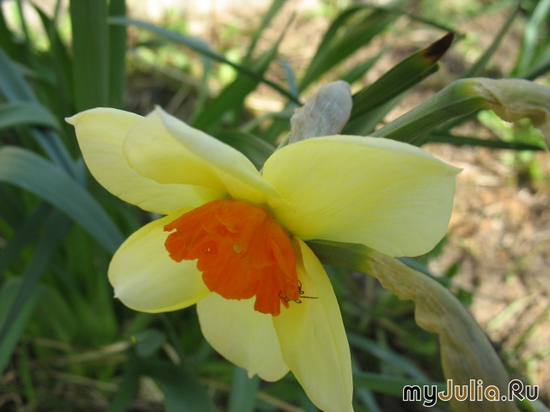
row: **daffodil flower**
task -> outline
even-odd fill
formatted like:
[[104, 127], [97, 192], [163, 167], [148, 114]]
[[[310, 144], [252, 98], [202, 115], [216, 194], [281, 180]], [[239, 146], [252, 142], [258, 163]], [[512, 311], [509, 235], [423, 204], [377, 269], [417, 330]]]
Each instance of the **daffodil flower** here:
[[387, 139], [352, 136], [330, 136], [307, 139], [281, 148], [268, 158], [261, 172], [239, 151], [157, 109], [145, 117], [114, 109], [96, 108], [67, 119], [74, 126], [85, 161], [94, 177], [109, 191], [125, 201], [164, 216], [146, 225], [128, 238], [115, 254], [109, 268], [109, 277], [117, 298], [130, 308], [146, 312], [173, 311], [196, 304], [202, 331], [208, 342], [230, 361], [267, 381], [276, 381], [291, 370], [313, 403], [325, 411], [352, 411], [352, 377], [349, 347], [337, 301], [324, 267], [303, 240], [322, 239], [363, 244], [390, 256], [415, 256], [429, 251], [444, 235], [451, 212], [457, 169], [442, 162], [416, 147]]

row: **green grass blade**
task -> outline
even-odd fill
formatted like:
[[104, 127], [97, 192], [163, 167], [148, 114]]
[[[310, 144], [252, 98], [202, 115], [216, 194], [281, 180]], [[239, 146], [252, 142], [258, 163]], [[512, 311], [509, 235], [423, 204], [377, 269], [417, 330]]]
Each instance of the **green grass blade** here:
[[34, 193], [65, 213], [82, 226], [109, 252], [114, 253], [123, 240], [121, 233], [104, 210], [87, 191], [58, 167], [32, 152], [20, 148], [6, 147], [0, 150], [0, 181], [9, 182]]
[[489, 47], [480, 57], [474, 64], [462, 77], [475, 77], [481, 75], [487, 63], [496, 51], [498, 48], [504, 36], [508, 31], [520, 8], [518, 4], [501, 28], [498, 33]]
[[383, 348], [374, 342], [360, 335], [352, 333], [347, 333], [348, 339], [351, 346], [368, 353], [370, 356], [374, 356], [381, 360], [406, 373], [412, 378], [419, 379], [427, 379], [426, 374], [409, 360], [409, 359], [396, 353], [388, 348]]
[[484, 97], [464, 91], [464, 84], [469, 82], [469, 79], [462, 79], [452, 83], [424, 102], [381, 128], [373, 132], [371, 136], [388, 138], [401, 141], [412, 142], [428, 131], [458, 116], [470, 114], [484, 107], [485, 100]]
[[0, 47], [0, 94], [2, 94], [6, 100], [11, 102], [26, 101], [31, 101], [35, 102], [38, 101], [22, 76], [20, 71], [2, 49]]
[[244, 101], [249, 94], [256, 89], [260, 82], [261, 78], [277, 54], [277, 50], [281, 40], [280, 38], [270, 49], [263, 53], [260, 57], [250, 64], [251, 70], [259, 75], [254, 79], [245, 74], [240, 73], [234, 81], [223, 89], [218, 96], [211, 101], [194, 120], [193, 126], [200, 129], [211, 131], [215, 130], [223, 120], [224, 114], [228, 112], [232, 112], [238, 117], [243, 109]]
[[292, 94], [297, 97], [299, 94], [298, 87], [297, 89], [296, 77], [295, 73], [290, 64], [287, 60], [281, 57], [280, 56], [277, 60], [281, 65], [285, 73], [286, 78], [289, 89]]
[[231, 62], [222, 55], [212, 50], [204, 40], [174, 32], [155, 25], [134, 19], [119, 17], [111, 17], [108, 21], [112, 24], [124, 25], [125, 26], [132, 25], [152, 32], [176, 43], [182, 44], [199, 53], [212, 59], [228, 65], [234, 68], [239, 72], [245, 74], [249, 77], [265, 84], [287, 97], [294, 102], [299, 103], [298, 99], [290, 92], [279, 85], [259, 75], [245, 66]]
[[524, 73], [522, 73], [520, 77], [526, 79], [530, 80], [534, 80], [550, 71], [550, 44], [548, 44], [545, 51], [535, 65]]
[[255, 50], [257, 43], [263, 32], [269, 25], [273, 19], [278, 13], [287, 0], [273, 0], [267, 12], [263, 16], [261, 24], [252, 37], [251, 43], [249, 47], [246, 55], [242, 62], [246, 63], [250, 61]]
[[448, 33], [440, 39], [429, 46], [413, 54], [402, 61], [395, 66], [375, 82], [355, 95], [353, 99], [353, 107], [350, 120], [352, 120], [387, 102], [415, 85], [437, 69], [437, 63], [449, 48], [454, 38], [453, 33]]
[[381, 375], [372, 373], [363, 372], [361, 373], [354, 373], [353, 377], [354, 381], [354, 386], [363, 388], [367, 388], [376, 392], [382, 393], [402, 398], [403, 392], [403, 388], [407, 385], [435, 385], [438, 391], [444, 391], [446, 387], [443, 383], [426, 380], [410, 379], [401, 377]]
[[0, 6], [0, 49], [3, 49], [8, 55], [13, 57], [20, 54], [20, 49], [19, 45], [15, 41], [14, 36], [12, 32], [8, 27], [7, 23], [4, 17], [4, 9]]
[[343, 60], [368, 43], [394, 20], [394, 14], [381, 10], [376, 10], [367, 14], [362, 20], [349, 27], [345, 28], [345, 23], [354, 16], [358, 14], [367, 12], [368, 5], [363, 5], [350, 8], [341, 13], [333, 22], [327, 31], [303, 77], [299, 83], [299, 90], [303, 90], [310, 84]]
[[378, 10], [382, 10], [396, 14], [406, 16], [412, 20], [418, 22], [428, 25], [446, 32], [451, 32], [459, 37], [464, 36], [457, 31], [457, 30], [450, 26], [434, 20], [413, 14], [404, 10], [399, 7], [393, 6], [390, 4], [382, 5], [372, 5], [371, 8]]
[[21, 207], [20, 200], [18, 196], [20, 190], [0, 184], [0, 197], [1, 201], [0, 214], [0, 219], [5, 223], [13, 228], [19, 225], [26, 217], [26, 211]]
[[56, 107], [49, 106], [50, 109], [54, 110], [58, 117], [62, 118], [73, 114], [72, 100], [73, 92], [73, 73], [71, 57], [57, 30], [55, 19], [51, 18], [37, 6], [33, 6], [41, 18], [42, 24], [47, 35], [50, 43], [49, 57], [48, 64], [52, 65], [51, 69], [55, 76], [55, 83], [51, 86], [56, 90], [48, 89], [46, 94], [52, 100], [56, 102]]
[[[47, 267], [69, 230], [72, 222], [62, 214], [57, 211], [53, 211], [50, 215], [44, 233], [39, 242], [35, 250], [32, 258], [23, 277], [23, 281], [6, 313], [2, 327], [0, 330], [0, 347], [14, 341], [14, 331], [21, 323], [21, 316], [24, 312], [26, 307], [30, 304], [37, 291], [38, 282], [42, 274]], [[2, 351], [2, 357], [11, 355], [11, 351], [5, 353]], [[4, 371], [5, 364], [0, 364], [0, 373]]]
[[53, 128], [53, 129], [60, 130], [60, 125], [56, 118], [43, 106], [34, 102], [13, 102], [13, 103], [0, 104], [0, 129], [20, 126], [23, 125], [30, 125]]
[[77, 111], [82, 111], [93, 107], [108, 106], [109, 102], [109, 66], [107, 18], [107, 2], [103, 0], [79, 0], [70, 2], [70, 12], [72, 24], [73, 56], [74, 103]]
[[257, 169], [261, 169], [267, 159], [274, 151], [275, 147], [264, 140], [250, 134], [234, 130], [229, 130], [227, 131], [222, 131], [215, 134], [215, 137], [224, 142], [234, 147], [250, 159]]
[[248, 372], [238, 366], [234, 366], [232, 384], [227, 412], [255, 412], [256, 397], [260, 381], [259, 377], [256, 375], [251, 378], [248, 377]]
[[345, 81], [350, 84], [351, 84], [360, 79], [370, 70], [379, 59], [388, 49], [384, 49], [376, 55], [363, 61], [363, 62], [359, 64], [342, 77], [341, 80]]
[[130, 404], [139, 388], [140, 370], [140, 360], [134, 355], [130, 354], [129, 358], [124, 367], [124, 372], [120, 386], [111, 403], [105, 412], [124, 412], [128, 411]]
[[382, 122], [384, 118], [403, 97], [400, 95], [391, 100], [378, 107], [377, 107], [366, 113], [357, 117], [348, 123], [343, 129], [342, 134], [361, 135], [365, 136], [370, 135], [374, 132], [377, 126]]
[[427, 143], [430, 142], [451, 144], [457, 146], [472, 146], [487, 147], [496, 149], [525, 150], [537, 151], [545, 149], [541, 147], [523, 143], [511, 142], [496, 140], [483, 139], [461, 136], [434, 133], [430, 133], [423, 141]]
[[166, 412], [179, 412], [183, 411], [204, 412], [215, 412], [216, 408], [207, 393], [205, 388], [201, 385], [195, 375], [194, 375], [181, 366], [179, 367], [164, 361], [147, 360], [143, 366], [143, 372], [154, 380], [164, 394]]
[[[14, 103], [21, 102], [38, 102], [32, 91], [28, 86], [19, 69], [0, 48], [0, 92], [8, 102]], [[78, 171], [65, 147], [62, 143], [58, 135], [49, 130], [40, 130], [32, 128], [30, 133], [38, 142], [49, 156], [57, 163], [61, 165], [74, 176], [78, 176]]]
[[[19, 308], [17, 318], [11, 322], [3, 338], [0, 338], [0, 373], [3, 373], [9, 361], [18, 341], [33, 313], [37, 303], [42, 295], [44, 290], [40, 287], [35, 289], [28, 295], [24, 305]], [[23, 278], [13, 278], [3, 283], [0, 293], [0, 330], [3, 330], [7, 325], [9, 313], [19, 292], [22, 288]]]
[[9, 240], [7, 244], [3, 246], [0, 252], [0, 273], [4, 273], [11, 264], [19, 255], [22, 249], [39, 237], [39, 234], [42, 229], [47, 217], [53, 208], [45, 203], [41, 203], [24, 221], [16, 230], [14, 235]]
[[[109, 25], [109, 91], [109, 106], [116, 108], [124, 108], [124, 103], [123, 99], [126, 84], [125, 77], [126, 42], [127, 38], [126, 27], [115, 25]], [[124, 16], [126, 12], [125, 0], [110, 0], [108, 10], [109, 16]]]
[[535, 60], [536, 52], [539, 43], [539, 39], [543, 38], [543, 34], [550, 18], [550, 0], [540, 0], [536, 6], [534, 11], [525, 28], [523, 44], [521, 50], [521, 54], [516, 72], [521, 73], [527, 71], [531, 66]]

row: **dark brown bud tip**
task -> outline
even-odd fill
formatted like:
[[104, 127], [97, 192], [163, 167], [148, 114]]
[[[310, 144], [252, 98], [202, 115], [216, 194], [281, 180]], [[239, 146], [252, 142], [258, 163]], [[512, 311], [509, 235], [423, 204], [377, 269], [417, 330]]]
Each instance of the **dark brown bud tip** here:
[[441, 38], [424, 49], [423, 55], [432, 65], [442, 58], [451, 45], [455, 37], [454, 33], [449, 32]]

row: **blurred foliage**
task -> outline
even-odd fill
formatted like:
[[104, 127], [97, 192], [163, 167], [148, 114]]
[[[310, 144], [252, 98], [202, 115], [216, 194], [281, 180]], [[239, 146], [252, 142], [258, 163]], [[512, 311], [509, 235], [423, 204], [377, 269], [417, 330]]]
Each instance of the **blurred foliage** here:
[[[106, 272], [111, 255], [126, 236], [151, 219], [149, 215], [114, 198], [89, 177], [78, 150], [73, 130], [62, 119], [84, 109], [103, 105], [145, 111], [152, 105], [164, 102], [170, 111], [181, 113], [192, 124], [244, 152], [259, 169], [289, 127], [289, 119], [302, 100], [324, 82], [339, 77], [351, 83], [354, 94], [354, 112], [345, 132], [370, 135], [410, 89], [439, 69], [438, 61], [451, 45], [454, 19], [457, 14], [468, 18], [502, 6], [524, 33], [521, 53], [512, 72], [503, 75], [536, 79], [550, 70], [550, 45], [547, 41], [550, 0], [526, 1], [515, 11], [515, 2], [455, 2], [395, 0], [384, 7], [327, 0], [317, 13], [330, 21], [308, 64], [298, 70], [285, 57], [280, 45], [294, 21], [289, 17], [278, 38], [267, 45], [263, 36], [276, 18], [284, 18], [285, 0], [274, 0], [253, 31], [243, 37], [237, 27], [224, 25], [218, 37], [239, 39], [241, 47], [225, 39], [219, 49], [188, 33], [190, 24], [178, 14], [168, 15], [163, 26], [126, 17], [124, 0], [71, 2], [68, 17], [59, 0], [51, 16], [31, 1], [2, 2], [0, 21], [0, 355], [2, 410], [110, 411], [155, 410], [154, 403], [164, 402], [165, 411], [213, 411], [216, 407], [233, 411], [315, 410], [291, 374], [276, 383], [261, 384], [219, 357], [203, 339], [194, 309], [159, 315], [132, 312], [113, 299]], [[403, 382], [442, 382], [436, 336], [417, 328], [413, 315], [413, 305], [378, 287], [373, 278], [331, 267], [330, 273], [348, 329], [356, 375], [355, 411], [404, 410], [398, 399]], [[366, 74], [391, 50], [375, 46], [404, 21], [413, 21], [442, 38], [402, 60], [376, 81], [365, 85]], [[455, 113], [435, 129], [426, 130], [414, 144], [432, 141], [460, 145], [487, 145], [488, 140], [453, 134], [453, 129], [476, 114], [457, 118]], [[513, 148], [519, 135], [524, 149], [537, 150], [542, 146], [531, 130], [514, 134], [482, 112], [479, 119], [498, 136], [498, 147]], [[282, 110], [253, 115], [246, 101], [260, 88], [282, 102]], [[486, 67], [510, 26], [506, 24], [463, 76], [486, 75]], [[141, 99], [124, 99], [139, 79], [157, 87]], [[428, 274], [428, 257], [404, 262]], [[439, 280], [446, 286], [460, 263], [454, 262]], [[471, 297], [460, 289], [458, 294], [466, 305]], [[376, 51], [365, 57], [357, 52], [369, 47]], [[273, 81], [272, 70], [285, 75]], [[342, 64], [354, 57], [353, 68]]]

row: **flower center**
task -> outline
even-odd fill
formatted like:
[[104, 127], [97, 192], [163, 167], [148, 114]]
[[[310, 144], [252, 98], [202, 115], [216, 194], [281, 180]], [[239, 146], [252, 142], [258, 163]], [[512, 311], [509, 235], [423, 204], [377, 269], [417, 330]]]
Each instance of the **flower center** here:
[[259, 312], [279, 316], [281, 303], [288, 308], [290, 300], [299, 300], [300, 292], [296, 269], [295, 256], [289, 235], [271, 216], [265, 208], [245, 202], [228, 199], [219, 199], [205, 204], [181, 216], [165, 226], [164, 231], [177, 230], [167, 236], [165, 246], [171, 258], [177, 262], [184, 260], [198, 260], [197, 267], [202, 273], [203, 280], [209, 289], [227, 299], [248, 299], [256, 296], [254, 308]]

